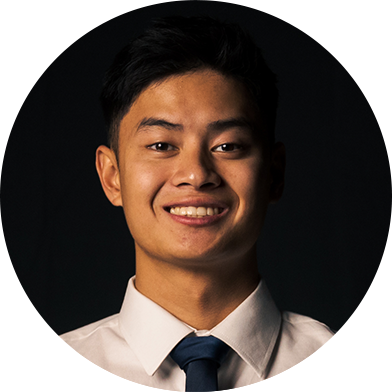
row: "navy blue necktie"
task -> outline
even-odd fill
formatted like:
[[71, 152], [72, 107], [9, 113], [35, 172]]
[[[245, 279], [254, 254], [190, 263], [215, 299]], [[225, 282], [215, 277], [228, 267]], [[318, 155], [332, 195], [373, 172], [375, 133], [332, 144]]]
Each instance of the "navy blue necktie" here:
[[217, 370], [226, 357], [228, 352], [229, 348], [224, 342], [212, 336], [204, 337], [192, 337], [183, 339], [172, 351], [170, 355], [172, 358], [186, 374], [186, 391], [218, 391], [217, 374]]

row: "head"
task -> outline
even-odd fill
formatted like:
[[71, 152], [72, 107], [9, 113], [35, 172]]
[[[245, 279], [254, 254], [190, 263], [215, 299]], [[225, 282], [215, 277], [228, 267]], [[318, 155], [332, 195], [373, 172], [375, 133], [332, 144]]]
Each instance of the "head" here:
[[261, 51], [255, 44], [251, 36], [236, 24], [224, 23], [209, 17], [188, 17], [174, 16], [156, 20], [153, 26], [131, 42], [119, 52], [105, 77], [101, 97], [101, 101], [105, 118], [108, 125], [108, 143], [115, 153], [118, 154], [118, 144], [119, 126], [123, 118], [142, 91], [154, 83], [173, 75], [180, 75], [202, 69], [210, 69], [241, 82], [246, 88], [251, 98], [252, 103], [262, 115], [263, 121], [263, 128], [267, 130], [270, 146], [274, 141], [274, 132], [278, 93], [275, 83], [276, 78], [272, 71], [268, 68], [263, 58]]
[[109, 148], [102, 146], [97, 150], [97, 169], [106, 195], [113, 204], [123, 207], [127, 222], [135, 241], [137, 259], [162, 260], [192, 267], [221, 265], [222, 260], [229, 265], [229, 260], [243, 259], [254, 253], [256, 240], [261, 229], [268, 204], [279, 199], [283, 188], [284, 150], [273, 141], [277, 94], [274, 75], [267, 67], [259, 50], [248, 35], [237, 26], [223, 23], [204, 17], [189, 18], [171, 17], [160, 21], [120, 52], [106, 77], [102, 97], [103, 106], [109, 125]]

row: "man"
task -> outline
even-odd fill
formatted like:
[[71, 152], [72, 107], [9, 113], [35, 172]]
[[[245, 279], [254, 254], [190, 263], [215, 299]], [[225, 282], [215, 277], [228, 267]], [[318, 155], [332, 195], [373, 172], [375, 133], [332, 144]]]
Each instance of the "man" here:
[[170, 390], [219, 390], [245, 386], [276, 375], [308, 357], [333, 335], [325, 325], [306, 317], [277, 310], [257, 270], [256, 241], [262, 227], [268, 205], [279, 200], [283, 191], [285, 159], [284, 145], [274, 142], [274, 128], [277, 100], [274, 74], [269, 70], [251, 38], [237, 26], [223, 23], [206, 17], [172, 17], [161, 20], [121, 51], [106, 76], [102, 96], [103, 108], [109, 124], [109, 147], [101, 146], [97, 149], [96, 166], [104, 192], [113, 205], [122, 206], [136, 248], [136, 276], [130, 280], [120, 313], [63, 335], [63, 339], [85, 357], [112, 373], [144, 385]]

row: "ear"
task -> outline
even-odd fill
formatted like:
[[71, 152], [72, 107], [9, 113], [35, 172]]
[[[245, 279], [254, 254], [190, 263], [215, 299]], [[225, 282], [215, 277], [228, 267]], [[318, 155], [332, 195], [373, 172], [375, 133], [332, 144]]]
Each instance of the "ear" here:
[[283, 143], [279, 142], [273, 146], [271, 154], [271, 176], [270, 199], [270, 203], [276, 203], [281, 197], [283, 192], [284, 186], [284, 180], [286, 161], [286, 156], [285, 147]]
[[99, 146], [96, 152], [96, 167], [100, 180], [103, 189], [107, 197], [111, 203], [115, 206], [122, 206], [122, 202], [120, 180], [119, 170], [117, 162], [116, 156], [113, 150], [103, 145]]

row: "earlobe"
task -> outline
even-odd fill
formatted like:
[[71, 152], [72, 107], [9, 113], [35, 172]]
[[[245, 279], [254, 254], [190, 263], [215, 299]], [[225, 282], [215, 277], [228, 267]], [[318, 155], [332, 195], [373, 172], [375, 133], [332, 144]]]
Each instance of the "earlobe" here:
[[274, 145], [272, 149], [271, 160], [271, 176], [270, 199], [270, 203], [276, 203], [281, 197], [283, 193], [284, 185], [284, 180], [286, 161], [286, 156], [285, 147], [283, 143], [279, 142]]
[[121, 188], [119, 170], [117, 161], [116, 156], [113, 150], [103, 145], [99, 146], [96, 152], [96, 167], [100, 180], [103, 189], [107, 197], [111, 203], [115, 206], [122, 206]]

